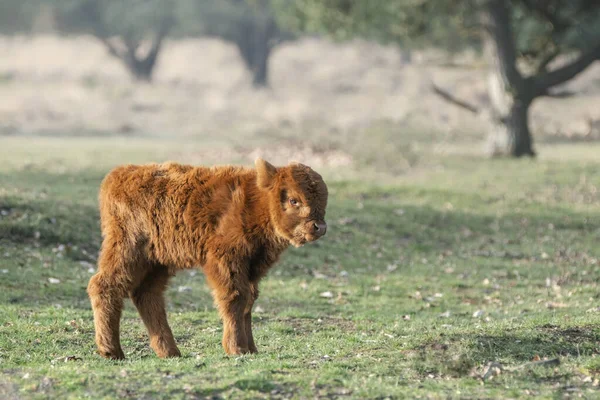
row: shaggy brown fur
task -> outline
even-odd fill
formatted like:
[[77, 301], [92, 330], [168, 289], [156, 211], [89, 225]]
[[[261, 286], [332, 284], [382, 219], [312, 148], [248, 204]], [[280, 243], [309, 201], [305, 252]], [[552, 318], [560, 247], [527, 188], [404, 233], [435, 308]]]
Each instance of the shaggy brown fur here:
[[205, 273], [224, 324], [223, 347], [228, 354], [257, 352], [251, 330], [251, 309], [258, 296], [258, 283], [289, 245], [300, 246], [321, 237], [326, 232], [325, 215], [328, 193], [322, 177], [304, 164], [293, 164], [278, 168], [259, 158], [254, 169], [229, 166], [207, 168], [181, 165], [173, 163], [139, 166], [129, 165], [116, 168], [105, 177], [100, 190], [100, 210], [103, 239], [97, 274], [90, 279], [88, 290], [93, 309], [98, 352], [106, 358], [124, 359], [119, 337], [119, 326], [124, 297], [130, 297], [137, 308], [149, 333], [151, 346], [159, 357], [171, 357], [180, 355], [166, 317], [164, 294], [169, 279], [177, 270], [200, 267]]

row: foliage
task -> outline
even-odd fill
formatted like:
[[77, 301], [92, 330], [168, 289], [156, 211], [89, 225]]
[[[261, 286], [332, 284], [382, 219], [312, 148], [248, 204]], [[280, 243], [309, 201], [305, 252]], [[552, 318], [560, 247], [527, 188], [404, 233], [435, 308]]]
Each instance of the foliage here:
[[528, 0], [513, 0], [512, 18], [515, 34], [514, 34], [517, 53], [530, 68], [540, 70], [544, 69], [559, 56], [575, 51], [585, 51], [600, 43], [600, 3], [587, 0], [569, 1], [571, 2]]
[[30, 32], [33, 28], [36, 16], [40, 10], [39, 5], [35, 0], [4, 0], [0, 2], [0, 33], [5, 34], [12, 34]]
[[[328, 34], [337, 39], [347, 39], [353, 37], [364, 37], [403, 46], [432, 46], [451, 51], [463, 46], [476, 44], [480, 39], [481, 27], [479, 13], [483, 0], [470, 0], [458, 2], [447, 0], [406, 0], [380, 1], [342, 0], [301, 0], [291, 3], [280, 0], [272, 0], [282, 24], [298, 31]], [[600, 40], [600, 3], [593, 0], [578, 0], [567, 2], [559, 0], [510, 0], [518, 54], [533, 64], [539, 64], [556, 52], [562, 53], [589, 48]]]
[[60, 31], [67, 33], [79, 33], [84, 32], [103, 37], [117, 36], [126, 37], [133, 41], [141, 41], [154, 33], [163, 24], [168, 20], [172, 23], [175, 0], [133, 0], [129, 1], [113, 0], [54, 0], [57, 19]]
[[343, 40], [358, 36], [387, 43], [396, 43], [403, 47], [439, 46], [451, 50], [457, 49], [473, 42], [473, 31], [469, 28], [475, 23], [469, 1], [460, 2], [415, 0], [389, 1], [331, 0], [302, 0], [290, 3], [283, 0], [271, 0], [283, 26], [290, 26], [293, 30], [317, 33], [326, 33], [339, 40]]

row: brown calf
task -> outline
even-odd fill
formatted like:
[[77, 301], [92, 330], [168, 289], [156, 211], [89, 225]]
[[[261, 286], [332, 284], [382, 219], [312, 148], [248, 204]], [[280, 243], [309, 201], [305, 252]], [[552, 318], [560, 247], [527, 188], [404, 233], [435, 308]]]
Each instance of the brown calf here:
[[223, 346], [227, 354], [239, 354], [257, 351], [251, 330], [251, 309], [259, 294], [258, 283], [289, 245], [300, 246], [321, 237], [326, 232], [325, 213], [328, 194], [327, 187], [320, 175], [305, 165], [293, 164], [278, 168], [259, 158], [254, 169], [229, 166], [207, 168], [181, 165], [173, 163], [138, 166], [129, 165], [116, 168], [105, 177], [100, 190], [100, 211], [103, 240], [97, 273], [89, 280], [88, 291], [93, 309], [98, 352], [106, 358], [124, 359], [119, 336], [119, 326], [124, 297], [130, 297], [138, 310], [149, 333], [151, 347], [159, 357], [181, 356], [166, 317], [164, 294], [170, 276], [182, 269], [201, 267], [213, 291], [213, 296], [224, 324]]

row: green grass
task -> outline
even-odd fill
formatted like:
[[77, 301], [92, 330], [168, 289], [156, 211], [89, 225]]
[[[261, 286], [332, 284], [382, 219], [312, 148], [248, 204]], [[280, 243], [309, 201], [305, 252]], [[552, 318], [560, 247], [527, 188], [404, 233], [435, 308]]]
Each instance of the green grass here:
[[[486, 160], [461, 154], [434, 155], [400, 178], [368, 172], [323, 170], [330, 186], [329, 233], [319, 243], [288, 251], [262, 284], [254, 320], [259, 355], [225, 357], [220, 344], [222, 330], [202, 273], [182, 272], [173, 280], [168, 295], [170, 322], [183, 355], [181, 359], [159, 360], [149, 348], [145, 330], [131, 303], [127, 303], [122, 324], [122, 343], [128, 359], [120, 362], [105, 361], [95, 354], [92, 314], [85, 290], [100, 244], [96, 195], [99, 182], [110, 167], [119, 163], [187, 159], [181, 148], [196, 149], [202, 145], [128, 139], [1, 138], [0, 147], [0, 398], [315, 398], [438, 398], [597, 397], [600, 374], [600, 288], [600, 145], [545, 147], [539, 160]], [[560, 358], [560, 366], [528, 367], [509, 371], [484, 382], [480, 378], [489, 362], [498, 362], [508, 370], [538, 358]]]

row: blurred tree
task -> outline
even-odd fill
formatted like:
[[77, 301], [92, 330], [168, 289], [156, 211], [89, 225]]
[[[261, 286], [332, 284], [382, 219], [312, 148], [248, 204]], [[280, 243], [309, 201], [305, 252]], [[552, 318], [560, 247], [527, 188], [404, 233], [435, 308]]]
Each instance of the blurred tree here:
[[291, 33], [281, 30], [275, 19], [269, 0], [191, 0], [183, 3], [181, 11], [182, 31], [188, 34], [218, 37], [235, 44], [245, 65], [252, 75], [252, 81], [255, 87], [268, 86], [269, 60], [274, 48], [282, 42], [293, 38]]
[[167, 35], [178, 36], [211, 36], [218, 37], [235, 44], [245, 65], [251, 73], [253, 84], [258, 87], [268, 85], [268, 62], [273, 49], [282, 41], [292, 39], [292, 34], [280, 30], [273, 14], [269, 0], [64, 0], [54, 0], [58, 29], [65, 33], [89, 33], [101, 40], [111, 55], [119, 58], [136, 79], [150, 81], [164, 39]]
[[432, 45], [445, 48], [449, 40], [461, 44], [480, 42], [490, 63], [488, 90], [491, 105], [488, 111], [460, 100], [436, 85], [433, 90], [447, 100], [472, 112], [486, 115], [494, 126], [489, 135], [490, 153], [494, 155], [535, 156], [528, 121], [529, 108], [535, 99], [542, 96], [564, 96], [568, 93], [554, 93], [553, 89], [579, 74], [600, 57], [600, 0], [467, 0], [463, 1], [441, 0], [398, 0], [376, 1], [350, 0], [300, 0], [291, 3], [281, 0], [272, 0], [282, 25], [301, 31], [326, 33], [338, 39], [358, 36], [408, 46]]
[[32, 30], [34, 21], [37, 13], [39, 9], [39, 5], [30, 1], [22, 0], [2, 0], [0, 3], [0, 33], [9, 35], [29, 32]]
[[67, 33], [79, 33], [83, 32], [92, 34], [104, 44], [110, 54], [121, 61], [136, 80], [151, 81], [153, 72], [163, 41], [175, 23], [174, 12], [175, 0], [54, 0], [58, 30]]

